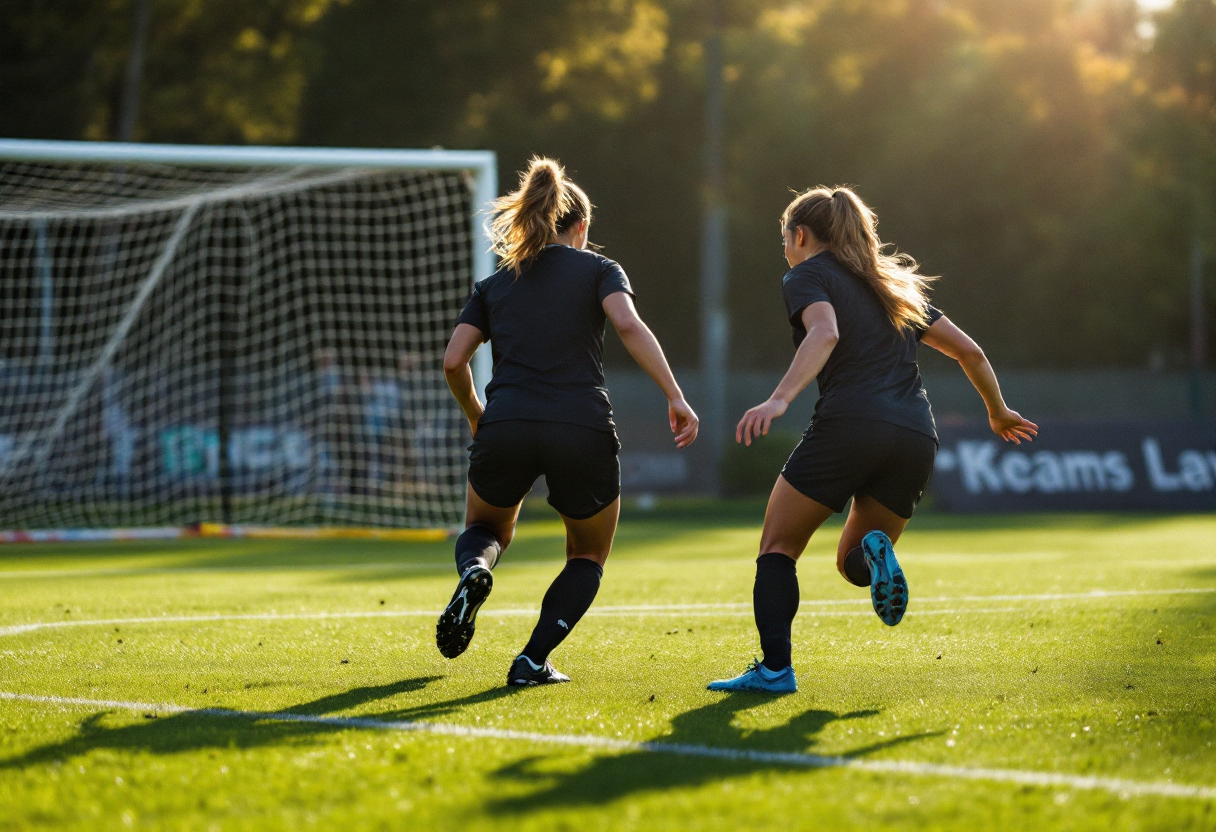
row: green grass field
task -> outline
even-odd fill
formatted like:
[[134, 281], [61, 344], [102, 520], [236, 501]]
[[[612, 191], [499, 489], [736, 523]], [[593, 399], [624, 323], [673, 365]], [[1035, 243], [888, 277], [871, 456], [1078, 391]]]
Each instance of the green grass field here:
[[898, 548], [913, 590], [910, 610], [899, 628], [885, 628], [869, 609], [868, 595], [838, 578], [832, 561], [838, 524], [821, 531], [799, 566], [803, 605], [793, 632], [801, 692], [777, 698], [709, 693], [706, 682], [739, 672], [757, 650], [749, 605], [762, 505], [686, 503], [626, 513], [596, 606], [553, 657], [574, 684], [518, 691], [503, 687], [508, 663], [527, 638], [542, 594], [561, 564], [561, 525], [542, 510], [530, 511], [502, 565], [470, 652], [449, 663], [433, 647], [434, 616], [455, 585], [449, 544], [203, 540], [162, 543], [8, 546], [0, 553], [0, 716], [0, 829], [698, 829], [1175, 830], [1216, 828], [1216, 517], [1053, 516], [986, 518], [918, 517]]

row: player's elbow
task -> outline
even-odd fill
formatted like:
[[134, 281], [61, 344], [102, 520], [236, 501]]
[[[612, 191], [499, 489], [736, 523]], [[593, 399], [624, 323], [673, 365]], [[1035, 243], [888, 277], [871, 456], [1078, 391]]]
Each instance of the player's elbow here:
[[614, 321], [614, 327], [618, 335], [622, 341], [628, 341], [637, 337], [645, 330], [645, 326], [639, 318], [631, 316], [619, 322]]
[[986, 356], [982, 349], [976, 343], [971, 343], [958, 351], [956, 355], [956, 359], [962, 366], [976, 366], [984, 364], [987, 360]]
[[443, 371], [448, 378], [456, 377], [463, 373], [468, 364], [468, 359], [459, 354], [450, 350], [445, 353], [443, 361]]
[[834, 348], [839, 340], [839, 333], [837, 327], [834, 325], [827, 325], [817, 326], [813, 334], [813, 338], [814, 342], [826, 348]]

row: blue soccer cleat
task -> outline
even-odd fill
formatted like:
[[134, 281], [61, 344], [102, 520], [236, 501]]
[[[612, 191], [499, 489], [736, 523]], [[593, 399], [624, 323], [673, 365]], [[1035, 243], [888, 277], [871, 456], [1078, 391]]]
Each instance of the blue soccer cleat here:
[[797, 691], [797, 681], [792, 665], [781, 671], [771, 671], [764, 667], [757, 659], [753, 659], [744, 673], [735, 678], [710, 682], [707, 690], [728, 692], [747, 691], [778, 693], [792, 693]]
[[871, 593], [874, 610], [883, 622], [889, 626], [894, 626], [900, 623], [908, 605], [909, 593], [907, 582], [896, 558], [891, 540], [884, 532], [875, 530], [865, 535], [861, 544], [865, 558], [871, 572]]

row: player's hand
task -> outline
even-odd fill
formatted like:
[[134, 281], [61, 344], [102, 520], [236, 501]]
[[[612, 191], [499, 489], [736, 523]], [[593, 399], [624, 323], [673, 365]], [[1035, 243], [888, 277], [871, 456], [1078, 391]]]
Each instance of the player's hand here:
[[1037, 436], [1038, 426], [1023, 417], [1015, 411], [1007, 408], [995, 414], [990, 414], [989, 422], [992, 430], [1006, 441], [1010, 441], [1020, 445], [1022, 440], [1030, 442]]
[[699, 427], [699, 419], [687, 402], [680, 398], [669, 400], [669, 423], [674, 436], [674, 440], [677, 448], [682, 449], [692, 444], [698, 435]]
[[748, 410], [739, 423], [736, 430], [736, 441], [750, 446], [752, 440], [768, 434], [772, 421], [785, 413], [788, 407], [788, 403], [780, 399], [770, 399], [763, 403]]

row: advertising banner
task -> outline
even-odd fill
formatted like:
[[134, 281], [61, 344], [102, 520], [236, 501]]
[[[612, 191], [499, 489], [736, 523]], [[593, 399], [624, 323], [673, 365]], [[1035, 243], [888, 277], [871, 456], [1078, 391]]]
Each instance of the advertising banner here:
[[1049, 421], [1041, 423], [1039, 438], [1031, 443], [1009, 444], [994, 435], [985, 423], [939, 426], [940, 446], [930, 490], [934, 509], [965, 512], [1116, 510], [1216, 511], [1216, 422], [1200, 421], [1069, 422]]

